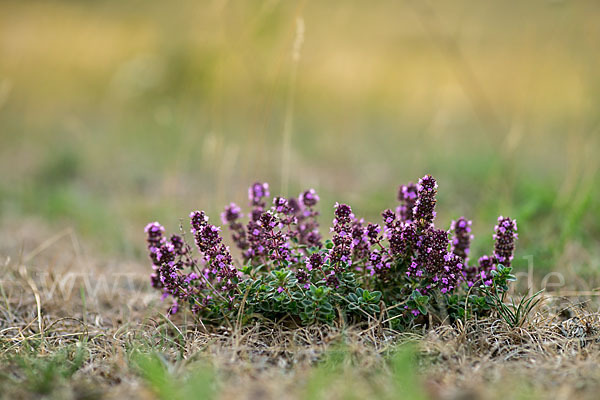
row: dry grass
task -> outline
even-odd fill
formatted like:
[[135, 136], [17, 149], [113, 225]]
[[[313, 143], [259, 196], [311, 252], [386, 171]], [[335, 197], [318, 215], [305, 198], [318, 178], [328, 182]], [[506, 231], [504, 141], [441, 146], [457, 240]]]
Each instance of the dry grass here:
[[[429, 330], [423, 328], [401, 333], [380, 326], [315, 326], [303, 328], [265, 321], [241, 328], [207, 327], [197, 324], [184, 313], [169, 321], [161, 313], [165, 308], [146, 284], [146, 272], [143, 266], [96, 261], [90, 262], [71, 233], [59, 233], [46, 240], [34, 240], [38, 245], [21, 251], [7, 238], [2, 248], [0, 310], [0, 398], [37, 398], [41, 392], [52, 398], [154, 398], [156, 389], [136, 364], [136, 353], [160, 353], [170, 377], [184, 376], [200, 366], [208, 368], [207, 385], [216, 387], [218, 398], [373, 398], [397, 398], [396, 383], [418, 370], [424, 392], [431, 398], [500, 398], [509, 397], [596, 398], [600, 385], [598, 333], [600, 329], [600, 314], [592, 311], [591, 303], [574, 304], [563, 299], [547, 300], [525, 327], [512, 329], [498, 319], [473, 320], [453, 325], [443, 324]], [[97, 290], [95, 297], [90, 295], [94, 288], [81, 277], [76, 279], [71, 292], [50, 289], [68, 272], [101, 277], [126, 268], [134, 273], [125, 284], [117, 281], [114, 291]], [[395, 371], [391, 361], [399, 343], [415, 342], [418, 356], [404, 371]], [[21, 232], [10, 231], [11, 235], [27, 234], [39, 238], [49, 233], [37, 230], [27, 232], [27, 224], [19, 224]], [[76, 363], [79, 348], [84, 358], [69, 372], [64, 371]], [[319, 361], [325, 358], [338, 360], [332, 363]]]

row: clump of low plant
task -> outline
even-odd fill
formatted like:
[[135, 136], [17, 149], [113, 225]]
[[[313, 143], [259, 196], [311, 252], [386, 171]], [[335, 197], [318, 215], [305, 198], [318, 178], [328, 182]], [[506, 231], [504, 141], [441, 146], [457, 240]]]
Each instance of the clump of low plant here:
[[151, 277], [152, 285], [173, 302], [168, 312], [175, 313], [182, 307], [188, 308], [205, 322], [246, 322], [257, 317], [279, 320], [288, 317], [304, 324], [330, 323], [340, 318], [353, 321], [376, 319], [385, 314], [386, 320], [402, 325], [409, 325], [430, 312], [445, 308], [452, 318], [461, 318], [469, 307], [482, 315], [501, 307], [494, 297], [500, 281], [509, 272], [517, 234], [516, 220], [500, 217], [494, 233], [495, 245], [492, 255], [480, 257], [476, 263], [470, 263], [471, 221], [463, 218], [453, 221], [449, 231], [434, 226], [438, 184], [430, 174], [415, 183], [401, 186], [398, 193], [399, 207], [382, 211], [382, 224], [368, 223], [355, 215], [349, 205], [336, 203], [330, 238], [323, 240], [317, 223], [319, 197], [313, 188], [291, 198], [276, 196], [269, 202], [269, 185], [255, 182], [249, 189], [249, 209], [245, 220], [241, 208], [232, 202], [221, 215], [221, 222], [230, 232], [232, 241], [239, 250], [240, 259], [235, 261], [230, 249], [224, 242], [221, 228], [211, 223], [203, 210], [190, 213], [190, 231], [195, 247], [190, 245], [183, 234], [166, 236], [162, 225], [156, 222], [146, 225], [147, 245], [154, 272]]

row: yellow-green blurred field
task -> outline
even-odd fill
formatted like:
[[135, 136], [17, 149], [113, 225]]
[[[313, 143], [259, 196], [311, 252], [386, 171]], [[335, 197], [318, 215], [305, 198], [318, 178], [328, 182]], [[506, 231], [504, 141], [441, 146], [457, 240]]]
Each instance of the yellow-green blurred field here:
[[[592, 242], [599, 237], [598, 192], [593, 184], [597, 177], [600, 130], [598, 107], [600, 101], [598, 5], [594, 2], [494, 2], [480, 5], [469, 2], [353, 2], [289, 2], [267, 1], [233, 2], [39, 2], [3, 2], [0, 17], [0, 96], [2, 217], [37, 215], [58, 224], [75, 224], [89, 239], [137, 255], [142, 223], [161, 216], [168, 225], [194, 208], [205, 208], [215, 214], [229, 200], [245, 202], [245, 188], [256, 179], [268, 180], [276, 190], [289, 180], [289, 195], [311, 185], [323, 194], [324, 221], [328, 221], [333, 200], [349, 201], [360, 213], [376, 219], [378, 211], [393, 204], [397, 185], [431, 172], [441, 183], [440, 220], [448, 221], [462, 212], [475, 220], [475, 232], [487, 235], [498, 211], [519, 217], [523, 231], [521, 248], [550, 235]], [[285, 118], [292, 111], [290, 152], [283, 151]], [[295, 78], [292, 53], [296, 42], [301, 42]], [[299, 17], [304, 27], [303, 37], [297, 38]]]
[[474, 220], [475, 253], [490, 247], [492, 228], [499, 213], [517, 218], [520, 232], [515, 267], [524, 270], [531, 255], [537, 272], [559, 271], [570, 277], [567, 287], [587, 281], [587, 289], [600, 285], [600, 190], [598, 186], [600, 159], [600, 4], [594, 1], [344, 1], [81, 1], [2, 1], [0, 7], [0, 230], [7, 239], [0, 247], [0, 255], [15, 257], [36, 247], [45, 238], [28, 234], [22, 225], [37, 227], [49, 236], [68, 226], [95, 257], [145, 264], [143, 226], [156, 218], [172, 231], [192, 209], [205, 209], [215, 220], [224, 205], [232, 201], [245, 205], [248, 185], [257, 180], [270, 181], [273, 194], [293, 195], [311, 186], [321, 195], [322, 227], [328, 227], [335, 201], [349, 202], [357, 214], [378, 222], [381, 209], [395, 206], [397, 186], [430, 173], [439, 180], [438, 226], [445, 226], [462, 214]]

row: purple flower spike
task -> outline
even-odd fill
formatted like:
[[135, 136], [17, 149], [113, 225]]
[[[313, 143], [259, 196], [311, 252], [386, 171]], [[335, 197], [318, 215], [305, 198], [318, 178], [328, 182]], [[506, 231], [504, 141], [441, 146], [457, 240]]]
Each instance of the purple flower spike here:
[[166, 242], [166, 238], [163, 235], [164, 231], [165, 231], [163, 226], [157, 222], [153, 222], [148, 224], [147, 224], [144, 231], [146, 232], [147, 236], [146, 240], [150, 258], [154, 267], [158, 267], [161, 263], [158, 259], [158, 249]]
[[496, 266], [491, 258], [487, 256], [482, 256], [479, 260], [478, 274], [477, 279], [480, 280], [481, 284], [488, 286], [492, 285], [492, 278], [491, 271], [496, 269]]
[[144, 230], [147, 235], [147, 242], [149, 248], [153, 247], [156, 248], [160, 247], [164, 240], [163, 235], [165, 230], [163, 226], [157, 222], [154, 222], [147, 224]]
[[173, 262], [175, 260], [176, 254], [175, 246], [172, 243], [168, 242], [164, 244], [158, 249], [157, 256], [158, 261], [162, 264]]
[[269, 191], [269, 187], [268, 183], [264, 183], [256, 182], [250, 187], [248, 191], [248, 195], [250, 202], [252, 206], [260, 206], [264, 207], [264, 203], [262, 201], [263, 197], [267, 197], [270, 195]]
[[387, 209], [382, 212], [382, 217], [384, 225], [385, 226], [387, 230], [393, 230], [396, 225], [396, 217], [395, 213], [391, 210]]
[[369, 240], [367, 236], [367, 228], [363, 227], [364, 221], [363, 219], [354, 219], [352, 223], [352, 228], [351, 232], [353, 253], [352, 254], [353, 259], [363, 259], [368, 256], [369, 250]]
[[436, 197], [438, 185], [435, 179], [430, 175], [426, 175], [420, 179], [417, 186], [418, 190], [418, 196], [413, 211], [413, 220], [422, 228], [427, 228], [432, 226], [436, 213], [435, 214]]
[[269, 191], [269, 187], [268, 183], [264, 183], [256, 182], [248, 189], [248, 195], [250, 203], [252, 209], [250, 215], [252, 221], [258, 221], [261, 214], [265, 211], [266, 205], [264, 198], [270, 195]]
[[495, 233], [492, 237], [495, 239], [494, 256], [496, 264], [501, 264], [509, 268], [514, 255], [515, 242], [518, 237], [516, 220], [514, 220], [500, 216], [498, 219], [498, 224], [495, 228]]
[[199, 231], [206, 225], [208, 221], [208, 216], [203, 212], [205, 211], [194, 211], [189, 214], [190, 219], [190, 223], [192, 227], [191, 233], [194, 234], [198, 231]]
[[367, 231], [366, 234], [369, 240], [373, 242], [377, 240], [378, 240], [379, 236], [381, 232], [381, 228], [378, 224], [370, 223], [369, 223], [367, 227]]
[[224, 225], [226, 225], [232, 222], [234, 222], [241, 218], [243, 215], [241, 212], [241, 208], [234, 203], [230, 203], [230, 205], [226, 206], [224, 211], [221, 214], [221, 220]]
[[243, 215], [241, 211], [241, 208], [234, 203], [230, 203], [221, 214], [221, 220], [224, 225], [228, 225], [229, 228], [232, 233], [232, 238], [237, 247], [243, 251], [249, 248], [245, 229], [243, 224], [239, 221]]
[[208, 218], [203, 211], [195, 211], [190, 214], [190, 219], [195, 242], [197, 247], [204, 257], [208, 276], [215, 279], [219, 284], [221, 290], [225, 292], [233, 289], [237, 286], [234, 281], [238, 275], [238, 271], [233, 265], [233, 260], [228, 247], [222, 243], [222, 238], [220, 234], [220, 228], [207, 222]]
[[288, 201], [289, 210], [287, 219], [291, 224], [295, 225], [291, 230], [292, 237], [296, 238], [300, 244], [319, 248], [322, 246], [317, 217], [320, 214], [312, 208], [319, 202], [319, 198], [314, 189], [310, 189], [301, 193], [297, 199], [292, 197]]
[[335, 288], [339, 287], [340, 282], [336, 275], [334, 271], [331, 271], [324, 279], [326, 285], [330, 287]]
[[477, 265], [468, 266], [464, 268], [463, 275], [468, 287], [483, 285], [489, 286], [491, 283], [491, 271], [496, 269], [495, 265], [492, 258], [486, 255], [480, 257]]
[[182, 237], [178, 235], [174, 234], [170, 236], [170, 242], [173, 246], [175, 250], [175, 253], [179, 256], [185, 255], [187, 252], [187, 248], [185, 247], [185, 243]]
[[401, 221], [406, 222], [412, 220], [413, 212], [414, 207], [417, 199], [417, 191], [418, 193], [417, 185], [411, 182], [409, 184], [400, 186], [398, 193], [398, 200], [400, 201], [401, 205], [397, 208], [397, 212]]
[[324, 262], [322, 255], [319, 253], [313, 253], [308, 258], [306, 262], [306, 266], [308, 270], [308, 271], [312, 271], [314, 269], [320, 269]]
[[329, 253], [329, 260], [331, 265], [336, 271], [340, 271], [343, 269], [342, 264], [351, 265], [351, 260], [352, 244], [353, 240], [351, 235], [352, 231], [351, 223], [354, 216], [349, 205], [336, 203], [335, 208], [335, 218], [333, 222], [332, 232], [334, 232], [332, 239], [334, 246]]
[[296, 271], [295, 275], [297, 279], [299, 284], [301, 284], [304, 288], [308, 288], [310, 285], [310, 277], [309, 273], [305, 270], [301, 268]]
[[453, 238], [451, 244], [451, 251], [462, 259], [466, 265], [468, 261], [468, 256], [470, 248], [470, 244], [473, 237], [471, 233], [471, 228], [472, 222], [468, 220], [461, 216], [458, 220], [452, 222], [450, 230], [453, 235]]
[[313, 207], [318, 203], [319, 199], [319, 197], [314, 189], [309, 189], [301, 194], [299, 197], [299, 200], [304, 206], [309, 207]]

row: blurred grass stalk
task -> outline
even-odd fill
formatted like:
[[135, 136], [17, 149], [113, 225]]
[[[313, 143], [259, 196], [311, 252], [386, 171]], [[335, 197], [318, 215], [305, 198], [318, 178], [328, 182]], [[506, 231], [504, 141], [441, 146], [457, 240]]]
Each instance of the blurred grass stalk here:
[[281, 182], [281, 194], [288, 196], [291, 161], [291, 142], [293, 127], [294, 100], [298, 66], [301, 56], [301, 50], [304, 39], [305, 28], [304, 21], [300, 16], [296, 20], [296, 35], [293, 47], [292, 56], [292, 65], [287, 102], [285, 119], [283, 132], [282, 149], [282, 164], [281, 169], [282, 173]]

